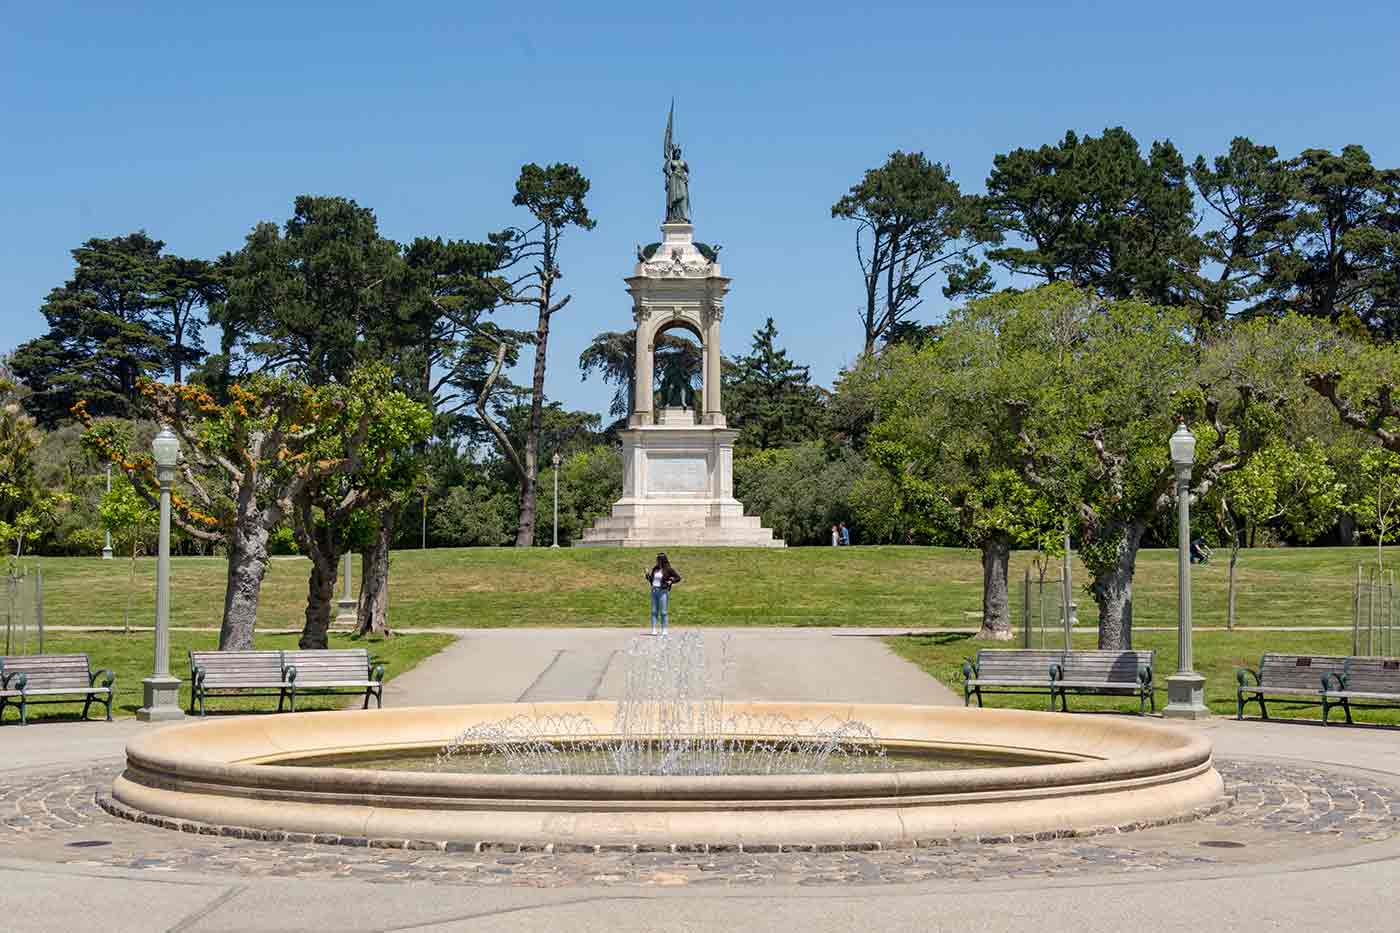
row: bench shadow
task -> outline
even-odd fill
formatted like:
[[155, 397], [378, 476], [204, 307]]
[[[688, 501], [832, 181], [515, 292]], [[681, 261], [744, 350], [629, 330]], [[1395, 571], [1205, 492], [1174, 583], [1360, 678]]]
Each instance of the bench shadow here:
[[1319, 729], [1368, 730], [1393, 733], [1400, 732], [1400, 724], [1355, 721], [1349, 724], [1342, 718], [1333, 719], [1329, 724], [1324, 724], [1320, 719], [1284, 717], [1272, 715], [1266, 720], [1256, 715], [1248, 715], [1242, 720], [1238, 720], [1232, 715], [1216, 717], [1220, 719], [1245, 723], [1274, 723], [1297, 726], [1312, 727]]
[[941, 647], [968, 641], [973, 638], [973, 633], [963, 632], [945, 632], [907, 631], [897, 636], [911, 639], [917, 644]]

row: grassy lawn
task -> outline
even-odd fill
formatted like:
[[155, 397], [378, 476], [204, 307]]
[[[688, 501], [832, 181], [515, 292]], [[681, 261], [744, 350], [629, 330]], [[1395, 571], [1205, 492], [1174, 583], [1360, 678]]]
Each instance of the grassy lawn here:
[[[1236, 670], [1242, 667], [1257, 669], [1261, 655], [1267, 651], [1298, 654], [1343, 655], [1351, 653], [1350, 634], [1341, 632], [1196, 632], [1193, 641], [1194, 668], [1206, 678], [1206, 704], [1216, 715], [1236, 715]], [[962, 633], [920, 633], [890, 637], [886, 640], [897, 653], [915, 663], [961, 696], [963, 691], [961, 665], [982, 647], [1009, 647], [980, 642]], [[1176, 633], [1165, 632], [1139, 632], [1134, 634], [1134, 648], [1157, 650], [1153, 682], [1161, 689], [1156, 696], [1159, 708], [1166, 703], [1165, 680], [1177, 667]], [[1069, 697], [1070, 710], [1117, 710], [1137, 712], [1137, 698]], [[987, 706], [1043, 710], [1049, 705], [1046, 696], [1006, 694], [984, 696]], [[1269, 700], [1270, 717], [1321, 720], [1320, 707]], [[1400, 724], [1400, 710], [1366, 710], [1355, 713], [1358, 722]], [[1074, 635], [1075, 648], [1096, 648], [1095, 634]], [[1258, 704], [1249, 705], [1246, 716], [1258, 716]], [[1344, 721], [1340, 711], [1333, 714], [1333, 722]]]
[[[87, 652], [93, 669], [107, 668], [115, 672], [113, 715], [133, 715], [143, 701], [142, 678], [150, 674], [153, 655], [153, 633], [147, 632], [124, 634], [55, 632], [47, 634], [44, 647], [46, 654]], [[405, 635], [384, 639], [355, 639], [349, 636], [332, 634], [330, 648], [365, 647], [374, 661], [385, 664], [385, 681], [405, 672], [452, 641], [452, 635]], [[171, 640], [171, 672], [182, 680], [181, 708], [189, 709], [189, 649], [204, 650], [217, 648], [217, 634], [172, 632]], [[228, 697], [207, 700], [208, 713], [276, 709], [276, 696]], [[31, 722], [49, 718], [73, 718], [82, 712], [82, 701], [77, 703], [30, 706], [29, 716]], [[350, 699], [349, 693], [338, 696], [298, 696], [298, 711], [340, 708]], [[295, 649], [296, 635], [262, 635], [257, 640], [258, 649]], [[18, 709], [5, 708], [5, 725], [18, 722]], [[102, 707], [96, 707], [89, 716], [100, 716]], [[30, 652], [38, 648], [31, 634]]]
[[[684, 579], [671, 599], [675, 622], [685, 625], [855, 625], [925, 627], [976, 625], [980, 606], [981, 568], [976, 551], [914, 547], [855, 547], [775, 550], [678, 548], [669, 553]], [[642, 575], [654, 554], [630, 549], [481, 549], [395, 551], [390, 595], [392, 623], [397, 627], [454, 627], [631, 625], [642, 620], [647, 610]], [[1239, 574], [1238, 612], [1240, 625], [1350, 625], [1351, 585], [1358, 562], [1375, 560], [1372, 547], [1243, 551]], [[52, 624], [121, 626], [128, 562], [89, 558], [44, 558], [46, 620]], [[172, 621], [175, 626], [218, 627], [227, 567], [221, 558], [174, 558]], [[1155, 549], [1140, 554], [1135, 583], [1135, 619], [1138, 626], [1175, 625], [1176, 552]], [[259, 623], [261, 630], [301, 630], [309, 562], [298, 558], [273, 560], [264, 585]], [[1223, 559], [1194, 570], [1194, 607], [1198, 626], [1225, 624], [1225, 565]], [[154, 559], [140, 561], [132, 617], [136, 624], [149, 624], [153, 611]], [[1032, 557], [1023, 553], [1012, 558], [1013, 606], [1019, 608], [1019, 582]], [[1090, 596], [1080, 591], [1080, 617], [1088, 623], [1095, 615]], [[1089, 579], [1081, 565], [1074, 569], [1077, 588]], [[1398, 547], [1386, 559], [1400, 560]]]

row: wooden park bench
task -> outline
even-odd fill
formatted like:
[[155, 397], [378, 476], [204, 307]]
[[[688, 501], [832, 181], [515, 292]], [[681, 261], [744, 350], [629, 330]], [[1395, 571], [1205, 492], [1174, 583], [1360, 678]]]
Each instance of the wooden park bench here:
[[384, 671], [384, 664], [371, 664], [367, 650], [363, 648], [347, 649], [299, 650], [282, 652], [287, 689], [294, 712], [297, 693], [330, 693], [342, 690], [364, 691], [364, 709], [373, 696], [381, 709]]
[[283, 652], [278, 650], [208, 651], [191, 651], [189, 653], [191, 677], [190, 714], [194, 713], [197, 704], [200, 716], [205, 714], [205, 700], [214, 694], [269, 695], [277, 694], [279, 700], [279, 712], [283, 707], [287, 685], [284, 673]]
[[1237, 685], [1237, 719], [1243, 719], [1247, 702], [1258, 702], [1262, 719], [1269, 719], [1265, 699], [1266, 695], [1286, 698], [1296, 703], [1323, 703], [1324, 680], [1330, 675], [1342, 673], [1347, 659], [1340, 656], [1302, 656], [1272, 653], [1266, 653], [1262, 656], [1258, 670], [1241, 669], [1236, 672]]
[[1068, 693], [1120, 696], [1137, 696], [1140, 701], [1140, 714], [1145, 713], [1149, 706], [1155, 712], [1153, 680], [1154, 650], [1081, 650], [1065, 652], [1054, 674], [1054, 690], [1060, 698], [1062, 710], [1067, 711], [1067, 697]]
[[1054, 650], [1010, 649], [982, 649], [977, 652], [976, 660], [966, 660], [963, 665], [965, 705], [975, 696], [981, 708], [984, 693], [1021, 694], [1044, 694], [1048, 697], [1050, 709], [1054, 709], [1056, 690], [1053, 682], [1065, 652]]
[[1343, 670], [1325, 675], [1322, 679], [1321, 701], [1324, 726], [1328, 723], [1329, 710], [1339, 704], [1344, 710], [1347, 724], [1352, 724], [1352, 709], [1354, 705], [1360, 708], [1394, 708], [1400, 705], [1400, 659], [1375, 657], [1354, 657], [1346, 657]]
[[111, 708], [114, 674], [109, 670], [91, 671], [88, 656], [84, 654], [0, 656], [0, 721], [7, 705], [18, 705], [21, 724], [27, 724], [28, 706], [32, 704], [75, 702], [80, 695], [84, 702], [82, 718], [87, 720], [91, 703], [96, 700], [105, 704], [107, 722], [112, 720]]

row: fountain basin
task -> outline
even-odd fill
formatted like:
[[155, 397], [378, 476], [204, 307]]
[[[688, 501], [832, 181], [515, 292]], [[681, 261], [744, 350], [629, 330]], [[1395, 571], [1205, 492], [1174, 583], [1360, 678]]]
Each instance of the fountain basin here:
[[734, 712], [812, 720], [859, 719], [891, 746], [1031, 757], [1053, 763], [974, 769], [817, 774], [699, 776], [464, 774], [297, 766], [297, 759], [426, 749], [447, 744], [467, 726], [523, 715], [585, 715], [603, 735], [612, 727], [616, 703], [501, 704], [309, 713], [207, 720], [164, 728], [129, 742], [126, 769], [114, 784], [113, 797], [131, 811], [207, 824], [356, 838], [437, 842], [605, 845], [907, 845], [959, 837], [994, 837], [1135, 827], [1184, 819], [1219, 806], [1225, 796], [1205, 737], [1137, 718], [922, 706], [761, 702], [728, 704]]

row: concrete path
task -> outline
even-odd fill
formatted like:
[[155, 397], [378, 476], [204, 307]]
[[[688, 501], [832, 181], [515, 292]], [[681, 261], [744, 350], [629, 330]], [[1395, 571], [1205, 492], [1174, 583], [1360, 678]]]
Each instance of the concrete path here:
[[[394, 706], [472, 703], [617, 699], [622, 694], [628, 644], [639, 635], [634, 629], [557, 629], [470, 630], [449, 647], [386, 686], [385, 704]], [[911, 663], [895, 655], [880, 639], [855, 629], [708, 629], [704, 630], [708, 668], [713, 671], [724, 669], [724, 696], [736, 700], [820, 700], [931, 705], [961, 703], [962, 699]]]

